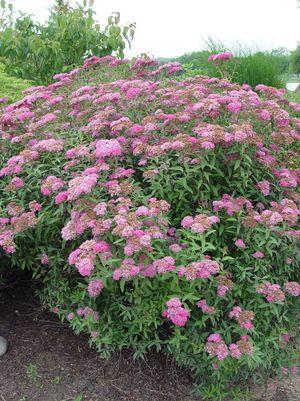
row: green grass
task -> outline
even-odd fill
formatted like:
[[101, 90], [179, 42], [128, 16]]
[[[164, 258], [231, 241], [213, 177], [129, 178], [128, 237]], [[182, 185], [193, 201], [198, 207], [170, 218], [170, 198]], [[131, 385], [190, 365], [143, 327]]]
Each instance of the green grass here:
[[29, 81], [13, 77], [8, 76], [4, 71], [4, 67], [0, 64], [0, 98], [7, 97], [8, 97], [10, 103], [14, 102], [22, 98], [23, 96], [22, 92], [27, 88], [33, 85], [33, 83]]

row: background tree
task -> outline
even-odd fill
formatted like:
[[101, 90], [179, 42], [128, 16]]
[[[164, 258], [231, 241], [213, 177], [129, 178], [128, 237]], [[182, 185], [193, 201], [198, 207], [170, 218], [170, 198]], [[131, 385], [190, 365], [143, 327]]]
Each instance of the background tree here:
[[96, 20], [92, 2], [86, 0], [72, 8], [67, 0], [57, 0], [55, 4], [50, 10], [50, 14], [47, 21], [42, 24], [33, 20], [32, 16], [14, 11], [11, 3], [2, 0], [0, 4], [2, 11], [0, 18], [0, 58], [9, 74], [43, 83], [50, 82], [53, 75], [59, 72], [69, 70], [75, 66], [82, 64], [82, 59], [87, 53], [102, 56], [113, 54], [119, 57], [123, 58], [126, 45], [130, 46], [136, 29], [134, 23], [124, 26], [120, 25], [120, 13], [113, 13], [108, 19], [107, 25], [102, 28]]
[[291, 59], [290, 66], [290, 72], [296, 74], [300, 75], [300, 45], [296, 46], [298, 47], [291, 53], [290, 61]]

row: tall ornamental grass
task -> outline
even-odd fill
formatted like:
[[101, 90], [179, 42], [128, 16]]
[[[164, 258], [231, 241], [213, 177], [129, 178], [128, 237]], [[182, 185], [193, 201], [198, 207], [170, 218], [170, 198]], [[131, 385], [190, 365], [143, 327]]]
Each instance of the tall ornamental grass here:
[[212, 53], [229, 52], [233, 53], [235, 58], [227, 65], [231, 80], [242, 85], [245, 83], [249, 84], [252, 88], [259, 84], [263, 84], [279, 88], [284, 86], [284, 77], [285, 69], [288, 68], [289, 59], [288, 55], [282, 55], [275, 51], [263, 51], [258, 48], [239, 44], [232, 46], [227, 46], [220, 42], [210, 39], [206, 41], [206, 48], [204, 51], [196, 52], [179, 57], [178, 60], [184, 64], [187, 74], [195, 75], [194, 70], [198, 73], [206, 74], [213, 77], [217, 76], [220, 77], [220, 71], [207, 61], [207, 56]]

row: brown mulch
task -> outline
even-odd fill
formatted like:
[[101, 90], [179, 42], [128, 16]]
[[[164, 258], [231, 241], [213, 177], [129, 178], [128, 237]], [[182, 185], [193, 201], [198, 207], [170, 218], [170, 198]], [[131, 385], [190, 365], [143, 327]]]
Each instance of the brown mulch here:
[[198, 400], [190, 395], [192, 387], [191, 379], [187, 373], [180, 370], [162, 355], [152, 354], [144, 361], [133, 361], [131, 352], [123, 352], [112, 357], [108, 360], [101, 360], [97, 352], [88, 347], [86, 335], [76, 336], [66, 323], [61, 323], [56, 316], [43, 309], [33, 295], [33, 291], [27, 283], [22, 283], [16, 287], [0, 292], [0, 335], [4, 336], [9, 342], [9, 350], [5, 356], [0, 358], [0, 401], [73, 401], [77, 395], [79, 400], [98, 401], [191, 401]]
[[[115, 355], [107, 360], [101, 360], [96, 351], [87, 346], [87, 337], [83, 335], [76, 336], [66, 323], [61, 323], [55, 315], [48, 312], [41, 307], [34, 295], [34, 289], [30, 282], [24, 280], [12, 288], [0, 289], [0, 335], [4, 336], [9, 342], [9, 349], [6, 355], [0, 358], [0, 401], [138, 401], [200, 401], [197, 397], [191, 396], [192, 382], [188, 372], [179, 369], [169, 360], [165, 356], [153, 353], [149, 355], [145, 361], [133, 361], [131, 352], [123, 352]], [[289, 381], [272, 390], [265, 391], [260, 388], [254, 390], [254, 401], [300, 401], [300, 378], [293, 378], [293, 384]]]

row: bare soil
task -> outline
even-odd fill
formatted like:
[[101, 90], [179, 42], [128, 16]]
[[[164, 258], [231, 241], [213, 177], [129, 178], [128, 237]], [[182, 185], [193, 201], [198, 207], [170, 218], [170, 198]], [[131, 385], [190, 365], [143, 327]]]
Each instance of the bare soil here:
[[[89, 348], [86, 336], [82, 335], [76, 336], [66, 324], [61, 323], [55, 315], [48, 312], [42, 308], [34, 296], [34, 292], [30, 283], [24, 281], [13, 287], [0, 291], [0, 335], [4, 336], [9, 342], [9, 349], [6, 355], [0, 358], [0, 401], [141, 401], [200, 401], [197, 397], [191, 396], [192, 382], [189, 374], [177, 367], [163, 355], [150, 354], [145, 361], [133, 361], [130, 351], [114, 355], [108, 360], [101, 360], [95, 350]], [[300, 401], [300, 378], [294, 378], [292, 382], [288, 381], [277, 386], [271, 384], [267, 391], [260, 388], [254, 389], [253, 396], [255, 401]]]

